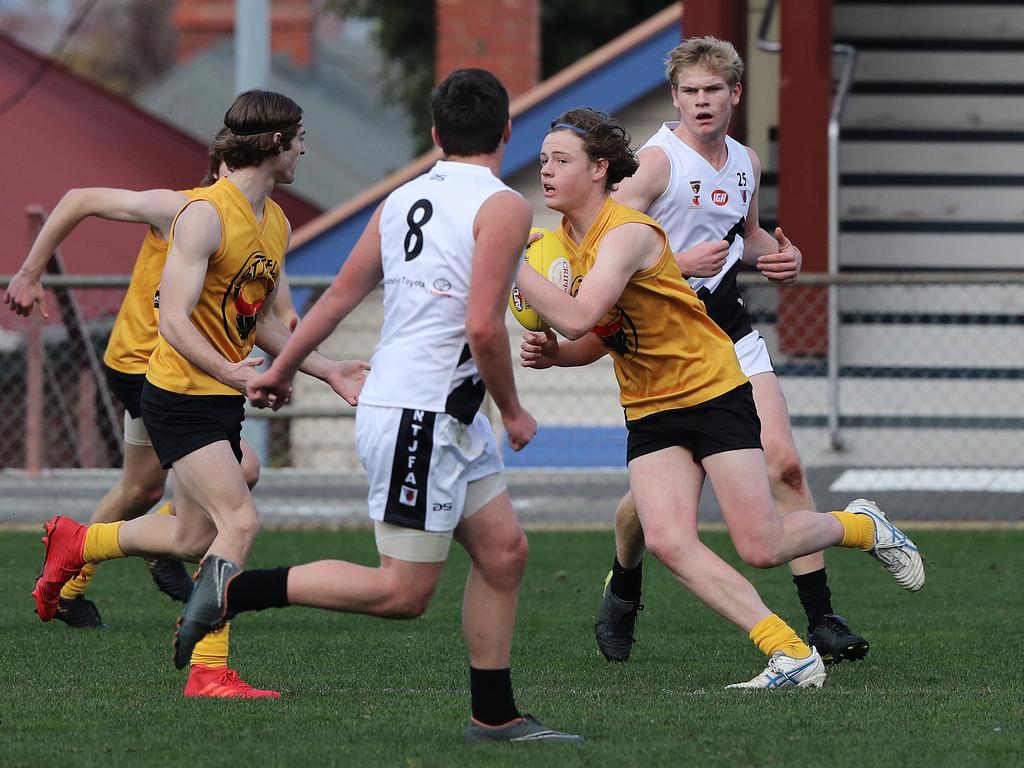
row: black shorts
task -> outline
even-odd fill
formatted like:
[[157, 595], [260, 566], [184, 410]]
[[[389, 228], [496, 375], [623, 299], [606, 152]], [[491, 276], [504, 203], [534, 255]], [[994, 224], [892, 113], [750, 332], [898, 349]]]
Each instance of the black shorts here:
[[164, 469], [170, 469], [176, 461], [203, 447], [222, 440], [228, 440], [237, 460], [241, 463], [241, 426], [244, 419], [244, 397], [240, 395], [186, 395], [167, 391], [155, 386], [147, 380], [143, 387], [141, 405], [143, 420], [156, 453]]
[[707, 456], [728, 451], [753, 448], [762, 449], [760, 438], [760, 423], [753, 398], [751, 384], [747, 383], [708, 401], [692, 407], [662, 411], [625, 424], [628, 430], [627, 449], [627, 464], [634, 459], [673, 446], [678, 446], [689, 450], [698, 463]]
[[146, 379], [145, 374], [131, 374], [122, 372], [103, 364], [104, 373], [109, 389], [123, 405], [133, 420], [139, 418], [141, 414], [141, 402], [143, 385]]

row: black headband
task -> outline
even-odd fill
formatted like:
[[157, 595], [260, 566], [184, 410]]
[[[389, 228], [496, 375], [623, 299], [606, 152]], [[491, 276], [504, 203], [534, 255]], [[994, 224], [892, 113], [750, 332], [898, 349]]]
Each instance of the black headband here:
[[237, 130], [229, 125], [225, 125], [235, 136], [252, 136], [267, 133], [279, 132], [283, 133], [298, 124], [295, 123], [288, 123], [290, 124], [257, 128], [259, 129], [245, 131]]

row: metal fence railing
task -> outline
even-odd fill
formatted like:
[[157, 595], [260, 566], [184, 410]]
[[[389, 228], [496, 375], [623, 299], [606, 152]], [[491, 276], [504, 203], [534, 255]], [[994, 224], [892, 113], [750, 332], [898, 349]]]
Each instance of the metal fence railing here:
[[[803, 275], [798, 286], [777, 288], [755, 275], [743, 275], [744, 299], [768, 345], [789, 404], [795, 435], [806, 465], [914, 469], [942, 467], [1014, 468], [1024, 455], [1024, 399], [1020, 396], [1024, 367], [1024, 273], [875, 273], [871, 274]], [[4, 309], [0, 318], [0, 397], [7, 407], [0, 411], [0, 466], [20, 469], [118, 467], [120, 428], [101, 417], [105, 384], [94, 376], [82, 347], [87, 344], [101, 357], [128, 277], [124, 276], [66, 276], [47, 278], [48, 289], [75, 300], [80, 328], [68, 328], [68, 316], [20, 318]], [[624, 431], [611, 364], [605, 359], [588, 368], [540, 371], [516, 369], [522, 399], [542, 425], [536, 440], [522, 452], [505, 456], [510, 467], [526, 469], [623, 467]], [[359, 468], [353, 450], [353, 411], [322, 383], [299, 376], [292, 406], [276, 413], [250, 410], [246, 426], [267, 467], [356, 472]], [[321, 348], [329, 356], [369, 359], [378, 336], [382, 315], [379, 296], [371, 296]], [[298, 301], [307, 304], [330, 282], [329, 276], [291, 279]], [[828, 333], [829, 295], [835, 296], [839, 332]], [[513, 352], [518, 348], [519, 331], [509, 316]]]

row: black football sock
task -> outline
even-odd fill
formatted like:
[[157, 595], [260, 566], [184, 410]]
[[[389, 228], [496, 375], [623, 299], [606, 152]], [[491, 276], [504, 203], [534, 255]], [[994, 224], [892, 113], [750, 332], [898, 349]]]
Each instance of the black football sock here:
[[810, 573], [792, 576], [797, 589], [799, 598], [807, 616], [809, 626], [812, 630], [824, 619], [825, 615], [833, 613], [830, 590], [828, 586], [826, 570], [824, 568]]
[[273, 607], [285, 607], [289, 605], [287, 597], [288, 566], [278, 568], [245, 570], [238, 574], [229, 584], [227, 594], [229, 611], [234, 614]]
[[624, 601], [639, 601], [642, 593], [642, 569], [643, 563], [642, 558], [635, 568], [626, 568], [622, 566], [616, 557], [613, 562], [612, 577], [609, 583], [609, 588], [615, 596]]
[[471, 666], [470, 671], [472, 717], [482, 724], [496, 726], [505, 724], [521, 716], [516, 706], [511, 686], [510, 669], [478, 669]]

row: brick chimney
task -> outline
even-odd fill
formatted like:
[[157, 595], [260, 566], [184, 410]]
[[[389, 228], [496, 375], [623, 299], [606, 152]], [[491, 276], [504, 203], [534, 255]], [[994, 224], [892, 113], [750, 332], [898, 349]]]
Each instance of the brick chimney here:
[[[234, 33], [235, 0], [178, 0], [171, 17], [177, 31], [177, 61], [182, 64], [198, 52]], [[312, 59], [315, 16], [312, 0], [270, 0], [271, 32], [271, 48], [273, 53], [285, 52], [289, 54], [292, 64], [301, 68], [308, 68]]]
[[538, 83], [540, 78], [540, 0], [435, 0], [436, 20], [436, 80], [440, 81], [454, 70], [466, 67], [479, 67], [491, 71], [503, 82], [513, 99]]

